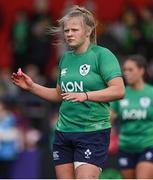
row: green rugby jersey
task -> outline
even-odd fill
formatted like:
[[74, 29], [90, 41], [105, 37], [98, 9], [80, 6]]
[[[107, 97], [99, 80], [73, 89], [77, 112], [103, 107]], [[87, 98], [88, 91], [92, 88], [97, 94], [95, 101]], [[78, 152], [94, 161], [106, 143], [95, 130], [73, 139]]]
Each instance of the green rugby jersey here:
[[146, 148], [149, 147], [153, 147], [153, 87], [147, 84], [145, 84], [143, 89], [141, 90], [135, 90], [131, 88], [128, 85], [126, 88], [126, 95], [124, 99], [117, 101], [111, 103], [111, 107], [114, 111], [118, 113], [118, 118], [120, 121], [120, 130], [119, 143], [120, 149], [124, 150], [128, 152], [138, 152], [142, 151]]
[[[113, 78], [121, 75], [120, 67], [118, 62], [115, 56], [107, 49], [96, 45], [90, 44], [86, 52], [80, 54], [76, 54], [72, 51], [67, 51], [61, 59], [59, 64], [58, 83], [61, 88], [63, 92], [83, 92], [94, 91], [103, 89], [107, 87], [107, 82]], [[56, 129], [63, 132], [88, 132], [100, 130], [105, 129], [110, 127], [109, 103], [94, 102], [90, 101], [80, 102], [75, 102], [64, 100], [62, 103], [60, 108], [58, 121], [56, 125]]]

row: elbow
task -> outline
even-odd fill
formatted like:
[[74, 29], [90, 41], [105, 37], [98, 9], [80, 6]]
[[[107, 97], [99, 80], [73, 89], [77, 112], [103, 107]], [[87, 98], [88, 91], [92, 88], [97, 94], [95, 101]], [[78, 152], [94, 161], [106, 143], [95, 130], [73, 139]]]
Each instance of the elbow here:
[[120, 88], [118, 92], [119, 92], [118, 95], [119, 96], [118, 99], [123, 99], [125, 95], [125, 88], [123, 87], [124, 88]]
[[112, 100], [119, 100], [124, 98], [125, 94], [125, 88], [123, 87], [119, 87], [115, 90], [114, 99]]

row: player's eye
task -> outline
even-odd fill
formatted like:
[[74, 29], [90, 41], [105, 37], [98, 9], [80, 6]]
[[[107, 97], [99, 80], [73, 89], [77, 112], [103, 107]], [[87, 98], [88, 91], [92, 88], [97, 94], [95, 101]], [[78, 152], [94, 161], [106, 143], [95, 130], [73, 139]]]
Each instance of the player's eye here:
[[64, 32], [67, 33], [70, 31], [67, 29], [65, 29]]
[[79, 30], [77, 29], [72, 29], [72, 31], [76, 32], [77, 31]]

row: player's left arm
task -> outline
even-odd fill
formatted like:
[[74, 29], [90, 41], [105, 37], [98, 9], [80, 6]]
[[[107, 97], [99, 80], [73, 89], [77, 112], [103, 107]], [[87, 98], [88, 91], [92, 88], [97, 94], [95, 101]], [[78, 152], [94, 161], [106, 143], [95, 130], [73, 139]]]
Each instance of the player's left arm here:
[[104, 89], [95, 91], [91, 91], [84, 93], [86, 92], [77, 93], [73, 92], [69, 92], [61, 94], [63, 99], [66, 100], [70, 100], [74, 102], [83, 102], [87, 100], [91, 101], [100, 102], [108, 102], [116, 100], [121, 99], [124, 97], [125, 93], [124, 83], [122, 77], [116, 77], [107, 82], [108, 87]]
[[87, 93], [88, 97], [88, 100], [92, 101], [101, 102], [108, 102], [116, 100], [121, 99], [123, 98], [125, 94], [125, 90], [124, 83], [122, 77], [116, 77], [112, 79], [107, 82], [108, 87], [104, 89], [96, 91], [91, 91]]

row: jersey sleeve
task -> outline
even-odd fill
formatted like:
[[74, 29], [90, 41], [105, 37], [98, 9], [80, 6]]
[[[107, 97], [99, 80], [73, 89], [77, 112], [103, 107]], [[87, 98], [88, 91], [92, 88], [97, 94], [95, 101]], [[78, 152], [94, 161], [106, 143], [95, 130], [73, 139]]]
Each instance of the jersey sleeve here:
[[60, 85], [60, 76], [61, 72], [60, 63], [59, 63], [58, 67], [57, 80], [57, 84]]
[[57, 79], [57, 84], [60, 85], [61, 75], [61, 65], [63, 60], [64, 54], [60, 59], [58, 66]]
[[122, 76], [121, 69], [118, 61], [114, 54], [109, 50], [106, 48], [104, 48], [100, 53], [100, 55], [98, 59], [99, 60], [98, 63], [99, 68], [100, 72], [100, 73], [102, 77], [106, 83], [110, 80], [116, 77], [118, 77]]

